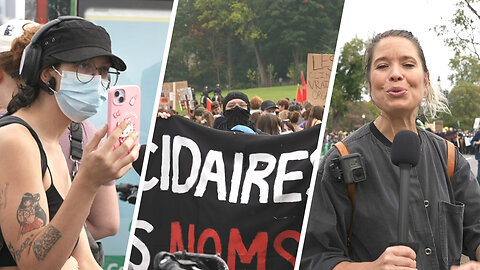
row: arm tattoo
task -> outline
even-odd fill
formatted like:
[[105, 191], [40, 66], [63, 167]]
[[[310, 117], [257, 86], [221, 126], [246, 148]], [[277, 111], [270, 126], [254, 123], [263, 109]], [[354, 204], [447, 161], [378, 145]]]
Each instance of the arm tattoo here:
[[5, 183], [4, 187], [2, 188], [0, 188], [0, 209], [4, 209], [6, 206], [7, 200], [6, 196], [7, 192], [7, 190], [9, 183]]
[[30, 232], [43, 226], [46, 224], [46, 216], [45, 212], [41, 207], [39, 203], [40, 197], [40, 193], [33, 194], [29, 193], [25, 193], [23, 196], [19, 206], [17, 210], [17, 220], [20, 225], [20, 229], [18, 237], [19, 239], [21, 235]]
[[34, 242], [33, 240], [33, 251], [35, 255], [38, 260], [44, 260], [46, 256], [51, 249], [57, 241], [61, 238], [61, 234], [60, 231], [53, 226], [52, 225], [48, 225], [43, 234], [38, 237]]
[[8, 248], [13, 258], [17, 264], [21, 257], [22, 252], [29, 246], [33, 243], [32, 242], [33, 235], [30, 236], [23, 242], [18, 250], [16, 250], [14, 249], [12, 244], [10, 243], [8, 244]]

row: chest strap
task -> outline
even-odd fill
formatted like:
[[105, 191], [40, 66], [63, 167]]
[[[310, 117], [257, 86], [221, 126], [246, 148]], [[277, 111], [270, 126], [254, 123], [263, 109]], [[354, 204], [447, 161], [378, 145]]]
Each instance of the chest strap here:
[[[355, 182], [347, 185], [348, 194], [352, 207], [351, 219], [348, 231], [347, 232], [347, 245], [350, 255], [351, 253], [351, 238], [353, 227], [353, 216], [355, 205], [355, 193], [356, 187]], [[447, 148], [447, 171], [449, 179], [451, 180], [453, 176], [455, 167], [455, 161], [456, 157], [455, 146], [451, 141], [445, 140]], [[338, 149], [340, 156], [345, 156], [351, 154], [347, 146], [342, 140], [333, 145]]]
[[79, 168], [79, 164], [83, 154], [82, 139], [83, 141], [83, 133], [82, 124], [80, 123], [72, 122], [69, 129], [70, 131], [70, 137], [69, 135], [70, 143], [70, 159], [73, 163], [72, 169], [70, 173], [71, 179], [73, 180]]
[[455, 151], [455, 145], [451, 142], [447, 140], [445, 140], [447, 148], [447, 171], [449, 179], [451, 180], [453, 176], [455, 167], [456, 152]]
[[[353, 223], [353, 216], [355, 204], [355, 191], [356, 187], [355, 183], [351, 183], [347, 185], [348, 192], [348, 196], [350, 200], [352, 207], [351, 219], [348, 231], [347, 232], [347, 246], [349, 250], [349, 253], [351, 253], [351, 243], [350, 241], [352, 233]], [[337, 149], [339, 152], [341, 156], [345, 156], [350, 154], [350, 153], [347, 146], [346, 145], [343, 141], [339, 141], [334, 145]]]

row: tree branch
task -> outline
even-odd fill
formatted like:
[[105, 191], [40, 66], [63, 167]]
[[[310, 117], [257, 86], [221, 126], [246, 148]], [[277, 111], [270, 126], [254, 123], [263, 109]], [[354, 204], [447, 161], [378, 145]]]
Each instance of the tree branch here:
[[470, 0], [464, 0], [464, 1], [467, 5], [469, 9], [473, 12], [478, 19], [480, 19], [480, 15], [477, 13], [476, 9], [473, 8], [470, 3]]

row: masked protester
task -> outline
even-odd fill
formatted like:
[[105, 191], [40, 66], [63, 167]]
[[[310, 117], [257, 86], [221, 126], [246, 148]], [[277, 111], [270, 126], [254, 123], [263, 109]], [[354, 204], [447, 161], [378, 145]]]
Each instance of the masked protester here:
[[79, 17], [68, 16], [59, 18], [41, 27], [33, 37], [31, 43], [24, 50], [19, 72], [23, 81], [16, 94], [8, 105], [8, 115], [0, 118], [0, 209], [0, 229], [3, 237], [0, 241], [0, 269], [87, 269], [100, 269], [90, 250], [84, 226], [96, 194], [103, 185], [124, 175], [138, 156], [139, 146], [134, 143], [139, 134], [131, 134], [119, 148], [113, 148], [127, 125], [126, 121], [121, 123], [100, 146], [100, 141], [107, 131], [106, 125], [93, 136], [83, 150], [82, 164], [72, 183], [60, 144], [60, 137], [73, 121], [83, 121], [96, 113], [105, 100], [107, 87], [115, 84], [119, 72], [126, 69], [125, 62], [112, 53], [110, 38], [105, 29]]
[[214, 128], [222, 130], [232, 130], [235, 126], [239, 125], [248, 127], [255, 132], [257, 132], [257, 128], [253, 122], [249, 120], [250, 118], [250, 103], [247, 95], [241, 92], [235, 91], [227, 94], [224, 100], [223, 111], [223, 116], [217, 118], [214, 123]]

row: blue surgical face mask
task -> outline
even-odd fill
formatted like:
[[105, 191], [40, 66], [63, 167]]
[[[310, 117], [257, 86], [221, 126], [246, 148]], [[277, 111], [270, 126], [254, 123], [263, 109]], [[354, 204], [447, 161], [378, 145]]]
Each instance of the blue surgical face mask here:
[[[78, 80], [76, 72], [64, 71], [60, 74], [54, 67], [55, 71], [62, 76], [60, 83], [60, 91], [55, 91], [50, 88], [54, 93], [58, 104], [62, 112], [71, 120], [75, 122], [81, 122], [96, 114], [107, 98], [107, 91], [103, 86], [101, 76], [99, 75], [94, 76], [88, 83], [84, 83]], [[91, 77], [91, 75], [84, 75], [85, 76]], [[78, 76], [82, 76], [83, 74], [78, 74]]]

